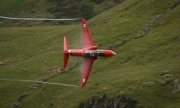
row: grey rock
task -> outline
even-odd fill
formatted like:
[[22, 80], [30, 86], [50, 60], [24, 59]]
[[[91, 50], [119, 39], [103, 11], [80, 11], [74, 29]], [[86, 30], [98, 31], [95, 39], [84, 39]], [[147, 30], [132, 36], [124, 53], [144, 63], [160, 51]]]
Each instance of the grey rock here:
[[144, 82], [145, 85], [150, 87], [151, 86], [155, 85], [154, 84], [154, 82]]
[[174, 93], [180, 91], [180, 86], [179, 79], [175, 79], [177, 80], [174, 80], [174, 85], [172, 93]]
[[164, 85], [172, 82], [173, 80], [173, 75], [168, 72], [170, 71], [165, 71], [161, 73], [162, 80], [160, 82], [161, 85]]

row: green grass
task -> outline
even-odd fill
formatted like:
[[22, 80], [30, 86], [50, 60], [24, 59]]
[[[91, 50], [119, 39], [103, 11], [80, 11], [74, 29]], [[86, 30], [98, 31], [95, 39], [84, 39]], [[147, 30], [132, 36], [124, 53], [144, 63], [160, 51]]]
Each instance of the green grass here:
[[[81, 3], [81, 1], [73, 0], [75, 1], [63, 1], [61, 5], [58, 5], [58, 3], [54, 1], [50, 2], [47, 1], [49, 0], [40, 0], [36, 1], [32, 0], [14, 0], [10, 1], [2, 0], [0, 2], [0, 15], [3, 16], [7, 17], [26, 18], [75, 18], [79, 17], [79, 7]], [[9, 27], [16, 26], [20, 27], [35, 26], [59, 25], [63, 24], [61, 25], [73, 24], [77, 22], [72, 21], [66, 22], [68, 21], [55, 21], [57, 22], [49, 21], [24, 21], [16, 20], [16, 21], [0, 19], [0, 27]], [[111, 8], [118, 3], [113, 1], [115, 0], [104, 0], [102, 3], [98, 4], [90, 0], [91, 1], [87, 1], [88, 3], [93, 5], [93, 15], [90, 17], [92, 17], [101, 13]]]
[[[104, 48], [121, 40], [127, 38], [132, 39], [123, 45], [115, 47], [111, 49], [117, 53], [115, 56], [108, 58], [100, 58], [95, 61], [91, 71], [87, 85], [83, 88], [77, 87], [69, 87], [53, 85], [39, 84], [41, 85], [19, 104], [26, 108], [35, 107], [49, 108], [52, 104], [56, 108], [62, 107], [63, 108], [72, 108], [77, 107], [80, 103], [93, 96], [97, 96], [99, 91], [106, 93], [108, 97], [114, 97], [118, 94], [122, 94], [133, 99], [137, 100], [140, 106], [146, 106], [149, 108], [177, 108], [180, 106], [179, 102], [180, 92], [172, 93], [173, 87], [173, 80], [177, 79], [180, 79], [179, 72], [180, 68], [179, 43], [180, 43], [179, 36], [180, 32], [178, 28], [180, 28], [179, 22], [180, 22], [179, 6], [165, 15], [155, 23], [152, 30], [142, 37], [135, 39], [134, 38], [138, 33], [150, 21], [157, 15], [163, 12], [177, 0], [165, 1], [161, 0], [159, 1], [153, 0], [147, 1], [136, 0], [138, 1], [131, 0], [127, 0], [122, 4], [118, 5], [104, 13], [95, 17], [88, 21], [89, 26], [91, 31], [94, 43], [100, 48]], [[38, 80], [53, 75], [49, 73], [45, 70], [56, 67], [62, 68], [62, 55], [55, 53], [62, 51], [63, 41], [63, 36], [66, 35], [68, 39], [70, 48], [80, 48], [82, 43], [80, 38], [81, 30], [80, 25], [67, 25], [65, 26], [48, 26], [26, 27], [16, 27], [0, 28], [0, 63], [11, 59], [12, 63], [5, 65], [0, 65], [0, 78], [17, 79]], [[0, 104], [4, 107], [10, 107], [17, 97], [28, 90], [33, 83], [19, 82], [1, 81], [0, 88]], [[48, 82], [64, 83], [78, 85], [80, 84], [81, 72], [81, 66], [77, 66], [77, 67], [51, 79]], [[163, 85], [160, 84], [162, 71], [168, 71], [173, 75], [173, 79], [170, 83]], [[68, 66], [80, 59], [74, 57], [70, 57]], [[150, 87], [146, 86], [143, 82], [154, 82], [154, 85]], [[110, 17], [106, 24], [102, 22], [108, 17]], [[123, 62], [129, 57], [131, 57], [128, 62]], [[27, 71], [22, 71], [21, 68], [27, 68]]]

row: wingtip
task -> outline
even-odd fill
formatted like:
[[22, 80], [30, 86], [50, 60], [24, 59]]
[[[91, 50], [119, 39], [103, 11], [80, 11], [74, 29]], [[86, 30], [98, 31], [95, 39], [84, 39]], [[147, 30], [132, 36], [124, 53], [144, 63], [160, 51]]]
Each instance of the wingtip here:
[[67, 66], [68, 65], [64, 65], [63, 68], [65, 69]]
[[81, 22], [84, 23], [86, 23], [86, 20], [83, 18], [81, 18]]
[[82, 89], [84, 87], [86, 83], [81, 83], [80, 87], [81, 85]]

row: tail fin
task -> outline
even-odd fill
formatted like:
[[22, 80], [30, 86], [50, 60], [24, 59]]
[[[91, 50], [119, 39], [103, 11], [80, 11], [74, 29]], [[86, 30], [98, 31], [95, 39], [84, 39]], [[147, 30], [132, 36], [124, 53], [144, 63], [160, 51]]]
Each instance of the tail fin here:
[[67, 39], [64, 35], [64, 68], [66, 68], [68, 61], [69, 56], [68, 53], [69, 48]]

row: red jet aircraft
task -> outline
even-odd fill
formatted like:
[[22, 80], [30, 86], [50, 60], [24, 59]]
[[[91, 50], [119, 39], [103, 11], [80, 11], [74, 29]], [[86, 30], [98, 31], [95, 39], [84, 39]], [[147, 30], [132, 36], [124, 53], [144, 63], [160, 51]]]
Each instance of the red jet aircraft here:
[[68, 61], [69, 56], [79, 56], [84, 57], [83, 68], [82, 67], [82, 72], [81, 87], [84, 87], [88, 79], [88, 77], [90, 73], [91, 68], [94, 61], [95, 60], [96, 60], [98, 56], [109, 57], [115, 55], [116, 53], [110, 50], [98, 50], [96, 45], [95, 47], [94, 44], [92, 40], [91, 35], [89, 30], [88, 25], [85, 20], [85, 19], [82, 18], [81, 20], [82, 24], [82, 28], [83, 42], [83, 49], [69, 49], [67, 38], [65, 36], [64, 39], [64, 68], [66, 68]]

